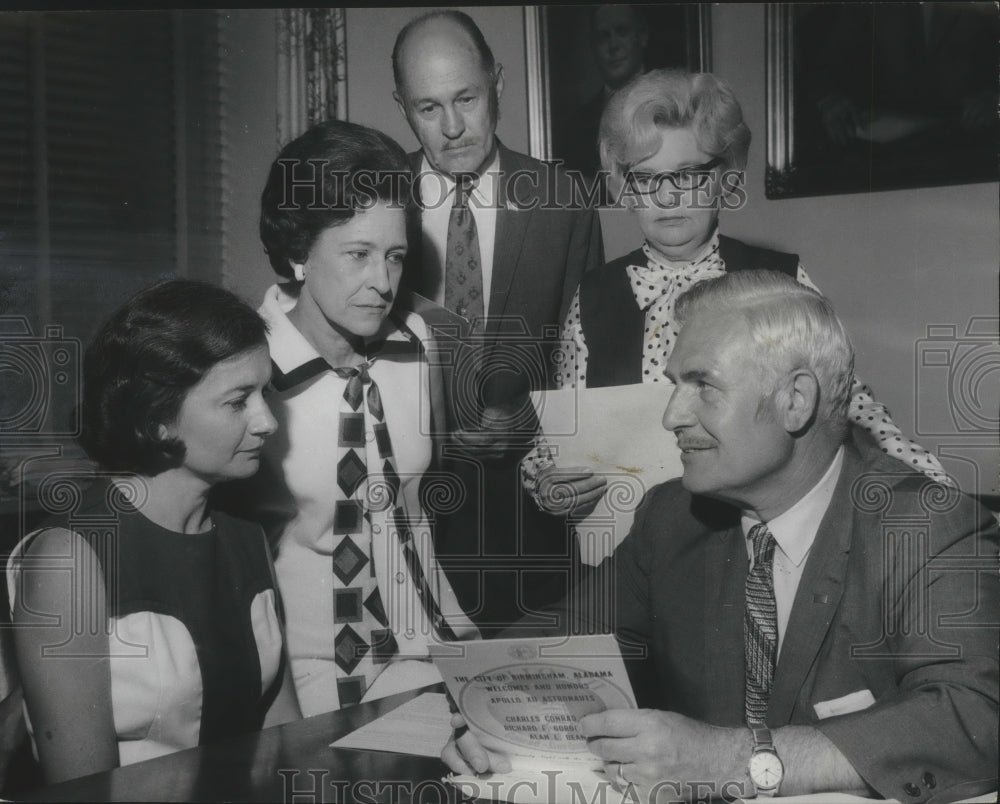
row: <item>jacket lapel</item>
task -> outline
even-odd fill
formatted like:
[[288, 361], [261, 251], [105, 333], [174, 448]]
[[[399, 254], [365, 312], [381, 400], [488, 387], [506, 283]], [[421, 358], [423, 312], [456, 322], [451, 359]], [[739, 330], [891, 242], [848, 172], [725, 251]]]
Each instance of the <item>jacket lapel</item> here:
[[777, 663], [768, 714], [768, 723], [778, 725], [789, 722], [800, 691], [823, 643], [841, 600], [853, 528], [853, 509], [851, 491], [854, 480], [863, 468], [860, 456], [851, 445], [847, 445], [841, 474], [831, 502], [821, 523], [799, 584]]
[[745, 665], [743, 654], [743, 626], [745, 603], [745, 582], [749, 563], [741, 529], [738, 523], [726, 530], [705, 535], [709, 543], [705, 552], [706, 565], [704, 594], [705, 628], [705, 671], [707, 679], [705, 688], [712, 691], [710, 700], [706, 702], [711, 713], [710, 722], [719, 723], [730, 722], [733, 712], [742, 712], [744, 707]]
[[519, 259], [532, 209], [511, 209], [512, 201], [507, 195], [507, 181], [518, 169], [515, 156], [498, 141], [498, 147], [500, 156], [499, 207], [496, 220], [496, 229], [489, 304], [487, 311], [488, 318], [494, 319], [504, 315], [514, 277], [519, 267]]

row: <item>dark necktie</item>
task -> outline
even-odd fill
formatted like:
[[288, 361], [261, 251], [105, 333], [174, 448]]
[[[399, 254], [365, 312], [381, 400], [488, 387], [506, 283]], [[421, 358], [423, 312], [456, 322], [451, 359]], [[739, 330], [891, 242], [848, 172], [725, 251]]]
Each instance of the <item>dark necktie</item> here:
[[[337, 502], [334, 521], [333, 571], [337, 580], [334, 591], [335, 652], [338, 669], [338, 692], [341, 708], [356, 703], [398, 650], [376, 581], [372, 556], [372, 538], [390, 538], [389, 530], [399, 540], [408, 571], [438, 637], [443, 640], [458, 639], [442, 615], [419, 560], [405, 508], [379, 389], [369, 374], [370, 361], [355, 367], [334, 369], [338, 376], [347, 379], [340, 416], [337, 482], [346, 498]], [[366, 437], [365, 411], [370, 418], [371, 439]], [[368, 572], [360, 572], [368, 564]]]
[[470, 176], [456, 176], [455, 199], [448, 223], [445, 268], [445, 307], [472, 322], [481, 321], [485, 313], [483, 294], [483, 283], [480, 248], [476, 223], [467, 201], [475, 183]]
[[745, 712], [747, 724], [752, 726], [765, 724], [777, 655], [777, 617], [773, 586], [773, 555], [776, 541], [763, 522], [752, 527], [749, 533], [753, 551], [753, 565], [746, 579], [746, 603], [744, 629], [746, 670], [745, 693]]

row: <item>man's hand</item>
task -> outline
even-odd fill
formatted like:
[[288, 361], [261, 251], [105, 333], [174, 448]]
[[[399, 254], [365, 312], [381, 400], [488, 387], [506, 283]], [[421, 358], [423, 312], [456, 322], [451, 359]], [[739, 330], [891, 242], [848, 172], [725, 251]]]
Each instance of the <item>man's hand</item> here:
[[442, 751], [441, 758], [453, 772], [465, 775], [476, 775], [487, 772], [506, 773], [511, 770], [510, 761], [503, 756], [486, 750], [468, 729], [466, 722], [460, 713], [453, 713], [451, 720], [453, 735]]
[[538, 474], [538, 497], [544, 510], [549, 513], [576, 518], [582, 518], [589, 515], [603, 496], [608, 483], [604, 476], [596, 475], [587, 467], [575, 467], [561, 468], [553, 465], [540, 470]]
[[497, 459], [513, 448], [526, 445], [529, 435], [522, 431], [524, 419], [521, 405], [493, 406], [484, 408], [480, 421], [480, 430], [457, 430], [452, 435], [454, 442], [469, 449], [475, 457], [485, 459]]
[[587, 736], [590, 750], [604, 761], [608, 777], [636, 786], [642, 801], [690, 801], [726, 795], [731, 798], [746, 792], [747, 779], [746, 768], [752, 749], [752, 737], [748, 729], [734, 729], [711, 726], [672, 712], [619, 709], [584, 716], [579, 723], [582, 733]]

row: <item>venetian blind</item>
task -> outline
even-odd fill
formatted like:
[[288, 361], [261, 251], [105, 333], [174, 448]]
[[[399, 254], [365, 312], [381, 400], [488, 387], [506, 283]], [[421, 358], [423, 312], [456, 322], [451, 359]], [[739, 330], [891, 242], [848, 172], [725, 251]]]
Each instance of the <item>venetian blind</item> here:
[[103, 318], [134, 291], [158, 279], [178, 274], [214, 280], [221, 278], [222, 232], [222, 112], [218, 21], [214, 11], [174, 11], [130, 12], [41, 12], [0, 14], [0, 313], [26, 315], [34, 325], [59, 324], [66, 335], [87, 341]]

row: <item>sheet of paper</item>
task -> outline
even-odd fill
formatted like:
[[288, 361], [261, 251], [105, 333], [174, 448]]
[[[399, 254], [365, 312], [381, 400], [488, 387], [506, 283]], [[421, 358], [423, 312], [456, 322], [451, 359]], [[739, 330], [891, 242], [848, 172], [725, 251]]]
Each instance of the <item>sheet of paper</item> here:
[[368, 723], [331, 744], [331, 747], [375, 750], [431, 757], [439, 757], [452, 732], [450, 721], [451, 716], [445, 693], [423, 693], [384, 715]]
[[[480, 776], [450, 775], [444, 780], [454, 785], [467, 796], [513, 804], [578, 804], [582, 802], [597, 802], [601, 804], [638, 804], [644, 800], [639, 789], [616, 791], [603, 772], [583, 770], [566, 769], [542, 771], [524, 771]], [[901, 804], [897, 799], [880, 800], [840, 793], [823, 793], [797, 796], [777, 797], [768, 800], [782, 804], [872, 804], [877, 801], [881, 804]], [[964, 800], [955, 804], [985, 804], [997, 801], [997, 792]], [[742, 804], [759, 804], [760, 799], [737, 799]]]
[[611, 635], [462, 641], [463, 656], [437, 656], [433, 658], [470, 730], [484, 747], [508, 756], [514, 769], [547, 770], [575, 765], [601, 769], [603, 763], [588, 750], [586, 738], [580, 733], [578, 722], [584, 715], [609, 709], [635, 708], [635, 700], [616, 639]]
[[636, 508], [647, 490], [657, 484], [680, 476], [684, 472], [674, 435], [663, 428], [661, 420], [674, 385], [664, 382], [602, 388], [533, 392], [532, 398], [544, 435], [555, 452], [557, 467], [585, 466], [607, 478], [608, 488], [592, 514], [577, 525], [577, 532], [584, 562], [595, 565], [612, 553], [631, 528]]
[[[881, 804], [901, 804], [897, 799], [880, 800], [843, 793], [818, 793], [795, 796], [783, 796], [773, 797], [771, 801], [786, 804], [873, 804], [873, 801], [877, 801]], [[997, 792], [987, 794], [954, 802], [954, 804], [984, 804], [997, 801]], [[760, 799], [738, 799], [743, 804], [759, 804]]]

